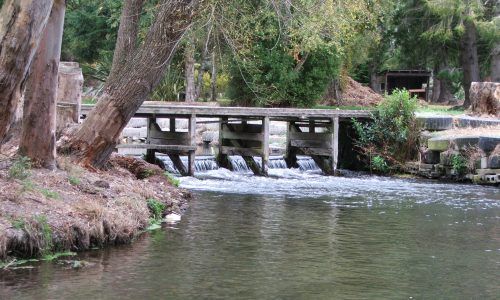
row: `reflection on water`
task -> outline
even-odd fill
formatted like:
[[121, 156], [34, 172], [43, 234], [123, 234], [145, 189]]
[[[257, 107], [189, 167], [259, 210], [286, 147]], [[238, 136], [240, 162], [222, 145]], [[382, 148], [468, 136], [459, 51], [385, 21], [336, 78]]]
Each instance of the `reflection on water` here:
[[157, 231], [129, 246], [85, 253], [80, 258], [95, 264], [83, 270], [71, 270], [55, 263], [45, 263], [32, 270], [5, 271], [0, 273], [0, 298], [33, 299], [222, 299], [409, 299], [463, 298], [494, 299], [500, 297], [499, 277], [500, 261], [500, 194], [498, 189], [463, 185], [450, 185], [372, 177], [354, 178], [330, 178], [298, 171], [272, 170], [272, 177], [267, 179], [228, 172], [222, 169], [205, 173], [196, 178], [182, 178], [182, 185], [194, 190], [196, 195], [186, 216], [173, 228]]

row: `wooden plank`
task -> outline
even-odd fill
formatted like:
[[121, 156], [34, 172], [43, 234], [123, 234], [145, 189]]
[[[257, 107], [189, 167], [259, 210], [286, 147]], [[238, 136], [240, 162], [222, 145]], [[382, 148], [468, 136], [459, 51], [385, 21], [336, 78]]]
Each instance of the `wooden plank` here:
[[299, 168], [299, 166], [297, 162], [297, 149], [291, 145], [291, 135], [297, 132], [298, 129], [295, 126], [295, 122], [292, 121], [287, 123], [287, 143], [285, 157], [285, 161], [287, 165], [288, 168]]
[[255, 141], [263, 141], [264, 137], [262, 133], [254, 133], [238, 132], [234, 132], [226, 130], [222, 130], [222, 138], [225, 139], [234, 139], [238, 140]]
[[332, 129], [331, 129], [333, 133], [332, 138], [332, 143], [333, 147], [332, 152], [332, 160], [331, 158], [332, 163], [332, 167], [334, 174], [336, 173], [338, 165], [339, 144], [339, 119], [340, 118], [336, 117], [332, 119]]
[[139, 149], [148, 149], [174, 151], [194, 151], [196, 150], [196, 146], [183, 145], [172, 145], [150, 144], [120, 144], [116, 146], [116, 148], [120, 148]]
[[261, 133], [262, 131], [262, 125], [258, 124], [223, 124], [223, 131], [226, 132], [248, 133]]
[[189, 175], [189, 171], [188, 171], [180, 158], [180, 156], [176, 154], [168, 154], [169, 157], [173, 163], [175, 167], [179, 172], [182, 176], [187, 176]]
[[330, 141], [316, 140], [291, 140], [290, 143], [292, 147], [305, 148], [332, 148], [332, 142]]
[[330, 157], [332, 154], [332, 148], [297, 148], [299, 149], [298, 151], [302, 153], [304, 155], [315, 155], [326, 156]]
[[[192, 114], [189, 120], [188, 128], [189, 132], [189, 141], [190, 145], [196, 147], [196, 115]], [[191, 151], [188, 156], [188, 172], [189, 176], [194, 176], [195, 172], [195, 151]]]
[[262, 149], [261, 148], [262, 154], [262, 175], [266, 176], [268, 175], [269, 155], [270, 155], [269, 151], [270, 151], [269, 147], [270, 123], [270, 119], [269, 117], [265, 117], [262, 121], [262, 132], [263, 136]]
[[[350, 110], [316, 109], [279, 108], [260, 108], [238, 107], [222, 107], [200, 106], [174, 106], [166, 104], [161, 104], [145, 103], [136, 111], [136, 116], [141, 117], [147, 117], [153, 115], [157, 117], [169, 117], [173, 116], [179, 118], [189, 118], [190, 115], [195, 114], [199, 117], [221, 117], [221, 116], [246, 118], [251, 117], [270, 117], [270, 119], [283, 117], [290, 118], [296, 118], [306, 120], [309, 118], [322, 119], [330, 119], [336, 116], [343, 118], [348, 118], [352, 117], [361, 118], [371, 118], [371, 111], [365, 110]], [[87, 115], [95, 105], [82, 105], [82, 114]]]
[[252, 156], [262, 156], [263, 154], [261, 149], [257, 148], [248, 148], [238, 147], [222, 146], [221, 149], [221, 153], [227, 155], [231, 155]]
[[291, 140], [311, 140], [330, 141], [331, 139], [332, 133], [328, 132], [322, 133], [316, 133], [300, 132], [294, 131], [289, 134]]

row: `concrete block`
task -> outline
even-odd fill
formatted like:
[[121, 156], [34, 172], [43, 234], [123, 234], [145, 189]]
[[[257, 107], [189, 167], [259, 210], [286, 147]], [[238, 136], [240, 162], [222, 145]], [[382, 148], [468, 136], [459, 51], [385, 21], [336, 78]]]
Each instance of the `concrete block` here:
[[461, 128], [470, 127], [476, 128], [480, 127], [493, 126], [500, 126], [500, 120], [496, 119], [486, 118], [475, 117], [465, 116], [460, 116], [462, 117], [457, 117], [457, 121], [456, 123], [457, 127]]
[[452, 139], [456, 150], [465, 149], [465, 148], [478, 146], [479, 142], [479, 137], [457, 137]]
[[436, 137], [428, 140], [427, 145], [428, 145], [428, 149], [434, 151], [438, 151], [440, 152], [445, 151], [449, 148], [450, 144], [450, 138]]
[[147, 119], [145, 118], [132, 118], [129, 122], [126, 127], [134, 128], [147, 127]]
[[145, 127], [141, 127], [143, 128], [126, 128], [122, 131], [121, 136], [121, 137], [130, 138], [136, 137], [137, 138], [146, 138], [147, 136], [147, 128]]
[[439, 163], [440, 159], [440, 155], [439, 151], [425, 150], [427, 151], [422, 152], [421, 155], [421, 161], [426, 164], [435, 164]]
[[479, 142], [478, 145], [480, 149], [487, 153], [488, 153], [494, 150], [497, 145], [500, 144], [500, 137], [492, 137], [486, 136], [482, 136], [479, 138]]
[[492, 155], [488, 158], [487, 163], [488, 168], [493, 169], [500, 169], [500, 155]]
[[421, 127], [425, 130], [434, 131], [439, 131], [451, 129], [453, 126], [453, 118], [448, 116], [417, 116], [417, 121]]
[[483, 176], [486, 175], [493, 175], [500, 174], [500, 169], [480, 169], [476, 170], [477, 175]]

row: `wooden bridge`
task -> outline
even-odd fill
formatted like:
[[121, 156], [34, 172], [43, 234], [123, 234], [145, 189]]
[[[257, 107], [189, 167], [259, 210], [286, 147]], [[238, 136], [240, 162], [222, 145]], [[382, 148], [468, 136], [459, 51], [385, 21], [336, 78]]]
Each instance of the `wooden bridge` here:
[[[297, 168], [297, 155], [310, 155], [326, 175], [334, 175], [337, 169], [339, 154], [339, 131], [342, 126], [349, 126], [351, 118], [362, 119], [368, 119], [371, 115], [370, 111], [351, 110], [277, 108], [215, 107], [205, 106], [187, 106], [152, 104], [147, 103], [142, 105], [134, 116], [148, 119], [147, 139], [145, 144], [119, 145], [119, 147], [147, 149], [147, 161], [155, 161], [155, 152], [167, 154], [182, 175], [194, 175], [195, 170], [194, 165], [196, 147], [196, 130], [197, 118], [214, 119], [214, 121], [202, 121], [197, 123], [215, 122], [219, 123], [219, 153], [217, 159], [219, 166], [232, 169], [228, 155], [241, 155], [249, 167], [255, 174], [264, 176], [268, 175], [269, 149], [269, 126], [271, 121], [284, 121], [288, 124], [285, 160], [289, 168]], [[163, 131], [156, 122], [156, 118], [168, 118], [170, 122], [170, 131]], [[188, 130], [183, 132], [176, 130], [176, 119], [188, 119]], [[89, 113], [94, 105], [82, 105], [81, 111], [84, 116]], [[188, 166], [184, 166], [180, 158], [183, 154], [188, 156]], [[253, 157], [262, 157], [261, 165], [257, 163]]]

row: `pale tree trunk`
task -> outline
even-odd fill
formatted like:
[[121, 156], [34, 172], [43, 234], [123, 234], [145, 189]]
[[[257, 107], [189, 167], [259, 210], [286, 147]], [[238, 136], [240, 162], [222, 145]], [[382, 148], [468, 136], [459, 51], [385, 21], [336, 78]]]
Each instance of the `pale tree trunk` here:
[[56, 149], [55, 146], [56, 138], [55, 134], [56, 130], [56, 107], [58, 79], [58, 72], [61, 50], [65, 11], [65, 0], [54, 0], [54, 2], [50, 16], [35, 56], [28, 80], [24, 97], [24, 106], [22, 130], [19, 151], [20, 155], [28, 157], [38, 166], [51, 169], [55, 168]]
[[492, 52], [491, 59], [491, 80], [494, 82], [500, 82], [500, 43], [497, 43], [494, 48]]
[[438, 101], [440, 93], [440, 89], [441, 85], [440, 79], [438, 77], [439, 71], [440, 71], [438, 66], [436, 65], [435, 64], [433, 71], [433, 80], [432, 97], [429, 101], [433, 103], [438, 102]]
[[465, 31], [461, 40], [461, 51], [460, 55], [461, 63], [463, 71], [463, 86], [465, 94], [464, 108], [468, 108], [470, 105], [470, 92], [471, 82], [480, 82], [480, 71], [478, 59], [477, 48], [477, 30], [475, 24], [469, 20], [464, 20]]
[[210, 41], [212, 26], [211, 26], [207, 34], [207, 36], [203, 49], [201, 56], [201, 62], [197, 80], [196, 85], [195, 99], [197, 100], [201, 95], [203, 88], [203, 83], [204, 85], [203, 78], [204, 73], [206, 70], [207, 66], [206, 61], [208, 53], [208, 49]]
[[0, 12], [0, 145], [4, 138], [13, 120], [22, 91], [23, 82], [28, 72], [31, 63], [49, 16], [53, 2], [52, 0], [7, 0], [3, 5]]
[[195, 76], [195, 59], [194, 57], [195, 53], [195, 49], [194, 40], [191, 36], [187, 42], [184, 50], [185, 76], [185, 83], [186, 81], [185, 90], [185, 102], [189, 103], [194, 102], [196, 97]]
[[125, 0], [123, 5], [117, 39], [114, 52], [112, 65], [110, 73], [110, 79], [118, 74], [120, 69], [125, 66], [136, 49], [138, 44], [138, 36], [140, 21], [144, 0]]
[[212, 54], [212, 61], [211, 88], [211, 100], [212, 102], [216, 102], [217, 100], [217, 77], [216, 58], [215, 51], [213, 51]]
[[150, 29], [144, 42], [135, 52], [130, 62], [125, 65], [117, 76], [107, 81], [103, 92], [95, 108], [89, 115], [87, 119], [78, 130], [67, 139], [62, 141], [60, 151], [74, 154], [80, 161], [82, 165], [97, 167], [104, 166], [117, 143], [121, 132], [143, 102], [162, 79], [181, 38], [189, 27], [195, 14], [200, 6], [200, 1], [193, 0], [161, 1], [154, 22]]

